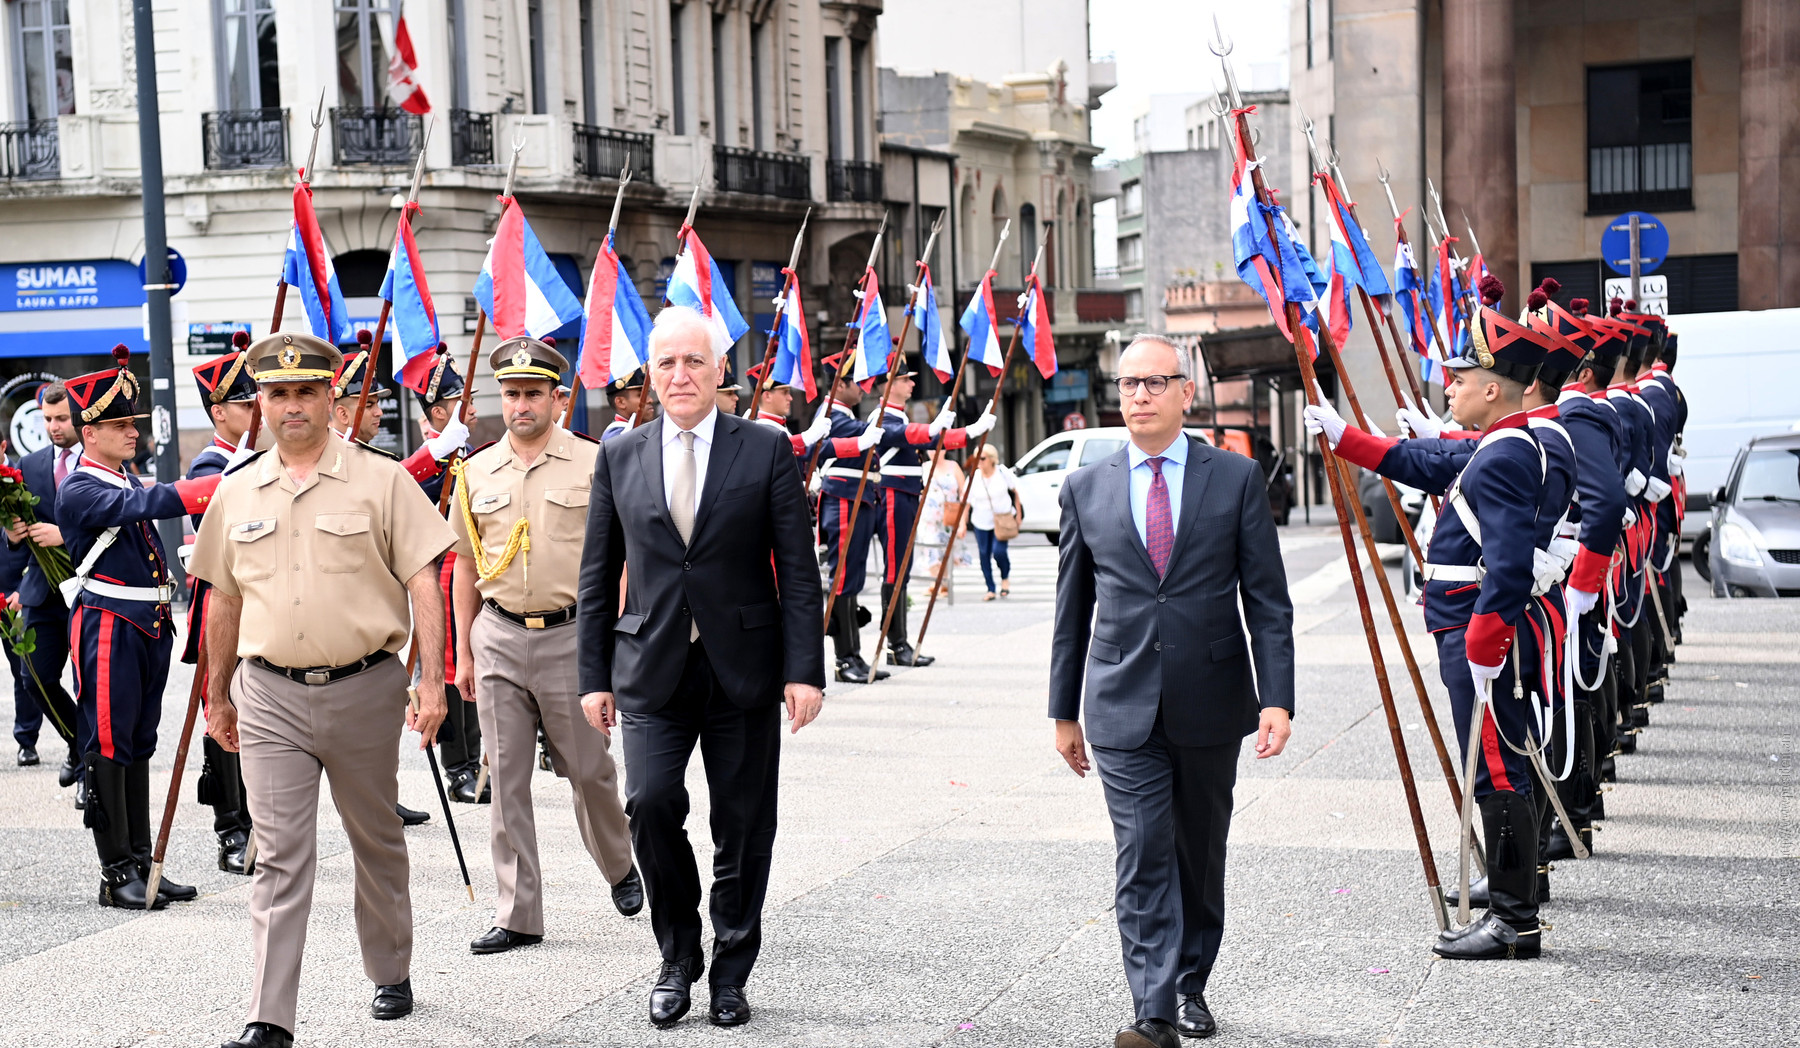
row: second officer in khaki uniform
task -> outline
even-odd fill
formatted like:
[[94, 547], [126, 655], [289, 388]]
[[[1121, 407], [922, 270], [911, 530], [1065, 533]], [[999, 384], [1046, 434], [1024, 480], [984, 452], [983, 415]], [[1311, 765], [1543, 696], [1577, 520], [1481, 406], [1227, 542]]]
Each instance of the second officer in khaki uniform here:
[[572, 783], [576, 819], [584, 844], [609, 885], [618, 911], [630, 917], [641, 909], [645, 895], [635, 866], [608, 738], [589, 727], [578, 704], [575, 606], [590, 487], [599, 446], [558, 426], [556, 386], [568, 363], [555, 349], [537, 339], [518, 337], [502, 342], [490, 358], [500, 387], [505, 435], [460, 465], [450, 517], [456, 535], [453, 590], [459, 645], [455, 683], [476, 704], [492, 770], [491, 850], [499, 897], [494, 927], [471, 943], [473, 953], [496, 953], [542, 941], [543, 929], [542, 879], [531, 794], [538, 725], [543, 727], [553, 768]]
[[[242, 771], [259, 852], [249, 905], [255, 962], [247, 1029], [225, 1048], [284, 1048], [292, 1043], [303, 951], [315, 878], [320, 772], [329, 776], [333, 800], [349, 839], [355, 870], [355, 918], [365, 974], [377, 985], [371, 1016], [391, 1020], [410, 1013], [413, 930], [407, 846], [395, 807], [402, 726], [412, 727], [429, 746], [443, 717], [444, 615], [435, 561], [451, 544], [453, 534], [415, 482], [395, 461], [347, 443], [330, 429], [330, 380], [341, 358], [334, 346], [308, 335], [278, 331], [248, 348], [267, 427], [277, 445], [223, 478], [202, 523], [189, 571], [214, 586], [204, 625], [209, 646], [207, 731], [226, 751], [241, 751]], [[410, 635], [422, 658], [418, 708], [408, 709], [408, 673], [395, 655]]]

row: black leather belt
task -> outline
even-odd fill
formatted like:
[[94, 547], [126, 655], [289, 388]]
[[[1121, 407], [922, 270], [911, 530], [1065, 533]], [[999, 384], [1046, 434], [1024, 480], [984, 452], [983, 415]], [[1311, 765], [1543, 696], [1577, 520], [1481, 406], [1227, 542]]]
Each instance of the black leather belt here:
[[561, 625], [573, 620], [576, 616], [576, 605], [572, 604], [560, 609], [553, 611], [521, 615], [512, 612], [491, 599], [485, 599], [484, 605], [505, 619], [528, 629], [544, 629]]
[[274, 664], [259, 656], [253, 657], [253, 661], [263, 668], [303, 684], [317, 686], [332, 683], [364, 671], [392, 657], [393, 653], [384, 649], [376, 652], [354, 663], [336, 667], [291, 668]]

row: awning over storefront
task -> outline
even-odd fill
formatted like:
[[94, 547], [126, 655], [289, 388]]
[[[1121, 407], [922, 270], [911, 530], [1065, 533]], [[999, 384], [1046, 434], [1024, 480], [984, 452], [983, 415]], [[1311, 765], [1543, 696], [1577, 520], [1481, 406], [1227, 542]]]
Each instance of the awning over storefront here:
[[148, 342], [144, 334], [143, 306], [146, 300], [137, 268], [132, 262], [115, 259], [69, 261], [6, 263], [0, 267], [0, 357], [57, 357], [107, 353], [120, 342], [137, 353], [148, 353]]
[[[1237, 329], [1208, 333], [1198, 338], [1203, 365], [1214, 382], [1248, 378], [1277, 380], [1283, 393], [1301, 389], [1300, 372], [1293, 347], [1272, 324], [1260, 327]], [[1313, 361], [1315, 370], [1329, 390], [1333, 384], [1328, 377], [1335, 374], [1328, 356], [1322, 355]]]

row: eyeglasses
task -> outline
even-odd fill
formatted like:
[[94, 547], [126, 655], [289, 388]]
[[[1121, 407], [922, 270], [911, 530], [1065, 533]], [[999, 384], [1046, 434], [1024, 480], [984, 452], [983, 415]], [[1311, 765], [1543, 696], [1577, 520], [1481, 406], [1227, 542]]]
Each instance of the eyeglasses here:
[[1178, 380], [1185, 381], [1187, 376], [1180, 374], [1172, 375], [1123, 376], [1114, 380], [1122, 397], [1130, 397], [1136, 395], [1141, 384], [1153, 396], [1158, 396], [1165, 392], [1170, 382]]

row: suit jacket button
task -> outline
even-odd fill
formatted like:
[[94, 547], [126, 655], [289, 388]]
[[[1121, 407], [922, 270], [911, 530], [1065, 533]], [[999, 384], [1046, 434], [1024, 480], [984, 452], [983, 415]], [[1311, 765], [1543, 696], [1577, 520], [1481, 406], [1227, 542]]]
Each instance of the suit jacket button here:
[[691, 570], [691, 562], [683, 562], [683, 571]]
[[1162, 645], [1160, 641], [1156, 641], [1153, 645], [1154, 650], [1160, 652], [1162, 649]]
[[1158, 593], [1157, 600], [1159, 604], [1167, 602], [1167, 595]]

